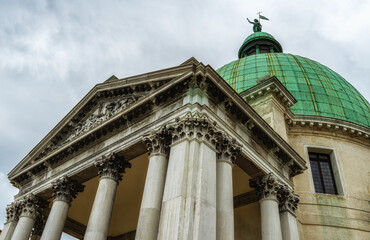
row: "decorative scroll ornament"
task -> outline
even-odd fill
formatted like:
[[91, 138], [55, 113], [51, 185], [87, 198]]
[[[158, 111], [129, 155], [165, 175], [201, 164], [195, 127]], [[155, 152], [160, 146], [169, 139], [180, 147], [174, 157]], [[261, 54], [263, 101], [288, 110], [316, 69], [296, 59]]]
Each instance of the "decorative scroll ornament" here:
[[232, 163], [235, 161], [236, 157], [239, 153], [241, 150], [241, 145], [237, 143], [235, 139], [230, 137], [225, 134], [221, 134], [223, 135], [217, 139], [216, 147], [217, 151], [218, 159], [222, 159], [230, 161]]
[[294, 214], [298, 206], [299, 200], [300, 200], [298, 195], [294, 194], [293, 190], [289, 188], [284, 184], [283, 183], [280, 187], [277, 197], [279, 202], [279, 207], [281, 212], [285, 211], [289, 211]]
[[211, 121], [205, 114], [201, 114], [197, 112], [193, 113], [187, 113], [186, 116], [181, 119], [177, 120], [178, 121], [174, 124], [173, 143], [186, 137], [191, 138], [197, 138], [200, 140], [205, 140], [214, 145], [217, 143], [217, 138], [221, 137], [221, 132], [216, 130], [216, 123]]
[[249, 180], [250, 187], [255, 188], [257, 192], [257, 197], [259, 200], [264, 198], [271, 197], [276, 197], [281, 185], [277, 180], [275, 176], [271, 173], [268, 174], [254, 179]]
[[18, 221], [20, 212], [19, 203], [20, 202], [14, 202], [7, 206], [6, 211], [6, 216], [7, 222], [15, 221], [16, 222]]
[[52, 183], [53, 196], [55, 200], [60, 201], [64, 201], [70, 204], [74, 198], [76, 198], [77, 193], [82, 192], [84, 189], [84, 185], [83, 185], [79, 183], [75, 180], [68, 178], [70, 177], [64, 176]]
[[19, 202], [20, 212], [20, 217], [28, 217], [32, 218], [36, 220], [36, 218], [39, 214], [40, 210], [46, 206], [47, 202], [44, 200], [32, 194], [30, 194], [26, 196]]
[[126, 168], [131, 168], [131, 163], [130, 163], [123, 158], [125, 157], [120, 156], [116, 153], [110, 153], [106, 155], [101, 157], [100, 159], [95, 162], [95, 165], [98, 169], [98, 171], [100, 178], [110, 178], [118, 182], [122, 180], [122, 176], [125, 171]]
[[169, 126], [165, 125], [158, 130], [157, 131], [153, 131], [152, 133], [148, 135], [143, 137], [143, 141], [146, 145], [149, 151], [149, 154], [163, 154], [167, 155], [169, 152], [169, 147], [172, 141], [172, 133], [175, 129], [171, 126]]

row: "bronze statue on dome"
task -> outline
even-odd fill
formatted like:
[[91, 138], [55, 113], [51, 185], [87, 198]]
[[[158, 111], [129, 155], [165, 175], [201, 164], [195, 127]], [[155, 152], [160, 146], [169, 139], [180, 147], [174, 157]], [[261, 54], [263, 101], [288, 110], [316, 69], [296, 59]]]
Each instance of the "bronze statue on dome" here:
[[253, 31], [256, 32], [261, 32], [262, 28], [262, 26], [259, 21], [260, 20], [254, 19], [254, 22], [250, 21], [247, 17], [248, 22], [252, 24], [253, 24]]
[[269, 20], [268, 18], [260, 14], [263, 12], [258, 12], [260, 13], [257, 13], [259, 17], [258, 21], [257, 19], [254, 19], [254, 22], [250, 21], [247, 17], [248, 22], [252, 24], [253, 24], [253, 31], [256, 32], [261, 32], [262, 30], [262, 24], [261, 26], [260, 21], [261, 19], [265, 20]]

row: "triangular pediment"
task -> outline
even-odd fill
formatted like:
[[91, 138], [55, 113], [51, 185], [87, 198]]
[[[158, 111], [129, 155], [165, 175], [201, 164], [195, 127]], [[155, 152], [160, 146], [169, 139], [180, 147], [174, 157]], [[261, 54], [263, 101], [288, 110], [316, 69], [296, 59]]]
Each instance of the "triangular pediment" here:
[[179, 77], [192, 70], [193, 59], [187, 64], [182, 64], [177, 67], [171, 68], [127, 78], [119, 79], [113, 75], [104, 82], [95, 86], [40, 142], [8, 175], [11, 178], [28, 169], [33, 165], [45, 158], [62, 148], [75, 142], [97, 129], [112, 119], [117, 117], [128, 108], [134, 107], [141, 104], [142, 100], [148, 97], [167, 85], [174, 79]]

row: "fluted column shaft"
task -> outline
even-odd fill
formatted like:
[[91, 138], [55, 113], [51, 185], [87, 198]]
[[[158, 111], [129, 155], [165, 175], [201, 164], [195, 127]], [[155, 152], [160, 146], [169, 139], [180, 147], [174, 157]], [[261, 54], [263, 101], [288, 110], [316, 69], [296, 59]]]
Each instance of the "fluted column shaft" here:
[[260, 205], [261, 219], [261, 230], [262, 240], [282, 240], [282, 236], [280, 223], [279, 208], [277, 196], [279, 190], [280, 184], [271, 173], [256, 179], [250, 179], [250, 186], [256, 189]]
[[20, 201], [20, 215], [19, 220], [15, 229], [12, 237], [11, 240], [28, 240], [31, 234], [32, 229], [35, 223], [37, 217], [43, 204], [41, 200], [35, 196], [31, 194], [30, 194]]
[[122, 175], [127, 167], [131, 167], [131, 164], [123, 158], [114, 153], [104, 156], [95, 163], [95, 165], [99, 171], [100, 178], [98, 187], [89, 219], [86, 231], [84, 238], [86, 240], [106, 240], [115, 197], [118, 183], [122, 179]]
[[159, 131], [154, 132], [143, 138], [143, 142], [147, 145], [149, 152], [149, 163], [141, 205], [138, 224], [135, 239], [138, 240], [156, 240], [157, 238], [159, 224], [160, 218], [160, 214], [167, 168], [169, 146], [171, 143], [171, 137], [166, 127], [162, 127]]
[[286, 185], [282, 185], [279, 192], [278, 196], [280, 212], [280, 216], [282, 235], [283, 240], [299, 240], [299, 234], [297, 225], [297, 221], [295, 212], [299, 203], [299, 199], [298, 195], [294, 194], [293, 190], [288, 188]]
[[52, 187], [54, 199], [53, 205], [50, 212], [43, 232], [40, 240], [59, 240], [62, 234], [68, 211], [73, 198], [75, 198], [78, 192], [83, 192], [84, 186], [73, 180], [68, 177], [63, 177], [52, 183]]
[[13, 234], [17, 224], [19, 217], [20, 212], [19, 211], [19, 205], [18, 201], [7, 206], [6, 211], [7, 222], [4, 225], [4, 227], [2, 232], [0, 235], [0, 240], [11, 240]]
[[225, 138], [220, 139], [217, 145], [218, 156], [217, 157], [217, 207], [216, 240], [234, 240], [234, 216], [233, 195], [233, 191], [232, 172], [233, 162], [236, 156], [240, 152], [240, 147], [234, 142], [232, 140], [225, 137]]

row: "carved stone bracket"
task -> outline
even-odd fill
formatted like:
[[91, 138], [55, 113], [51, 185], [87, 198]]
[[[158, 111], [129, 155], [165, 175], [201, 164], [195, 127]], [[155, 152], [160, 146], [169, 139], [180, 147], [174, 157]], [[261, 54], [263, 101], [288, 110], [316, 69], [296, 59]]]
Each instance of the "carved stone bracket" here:
[[71, 204], [72, 200], [76, 197], [77, 193], [82, 192], [84, 189], [84, 185], [83, 185], [79, 183], [75, 180], [68, 178], [70, 177], [64, 176], [52, 183], [53, 196], [55, 200], [68, 202], [66, 203]]
[[19, 202], [20, 213], [20, 217], [28, 217], [32, 218], [36, 220], [36, 218], [39, 214], [41, 209], [45, 207], [47, 204], [48, 203], [44, 200], [32, 194], [30, 194], [26, 196]]
[[172, 141], [172, 136], [173, 128], [174, 127], [165, 125], [158, 130], [153, 132], [146, 136], [144, 136], [142, 140], [147, 147], [150, 155], [155, 154], [162, 154], [167, 155], [169, 152], [169, 147]]
[[124, 157], [120, 156], [116, 153], [110, 153], [104, 156], [103, 156], [95, 162], [95, 165], [98, 169], [100, 178], [110, 178], [118, 182], [122, 180], [122, 176], [125, 171], [126, 168], [131, 168], [131, 163], [124, 159]]
[[257, 197], [260, 200], [264, 198], [273, 197], [277, 198], [277, 195], [280, 188], [281, 183], [279, 183], [275, 176], [271, 173], [268, 174], [254, 179], [249, 180], [250, 187], [255, 188]]
[[283, 183], [280, 187], [279, 191], [277, 196], [279, 201], [279, 208], [281, 212], [288, 211], [292, 213], [294, 216], [299, 202], [299, 196], [293, 193], [295, 192]]
[[6, 211], [6, 216], [7, 222], [11, 222], [12, 221], [17, 222], [19, 218], [20, 213], [19, 202], [14, 202], [7, 206]]
[[230, 137], [225, 134], [222, 134], [222, 136], [218, 138], [216, 145], [218, 159], [221, 160], [225, 160], [231, 163], [235, 161], [237, 155], [241, 150], [241, 145], [237, 143], [235, 139]]

